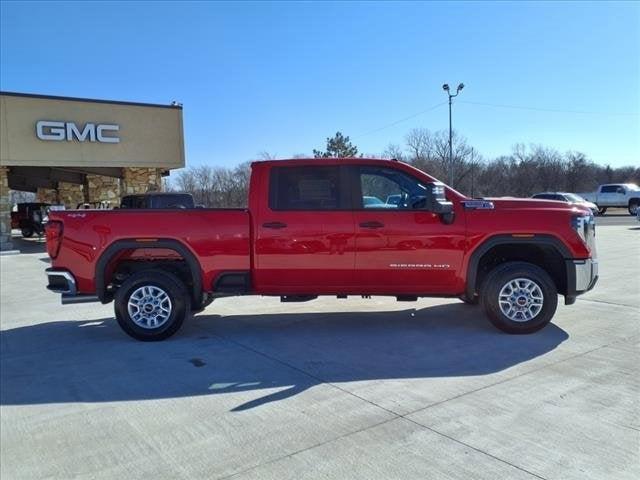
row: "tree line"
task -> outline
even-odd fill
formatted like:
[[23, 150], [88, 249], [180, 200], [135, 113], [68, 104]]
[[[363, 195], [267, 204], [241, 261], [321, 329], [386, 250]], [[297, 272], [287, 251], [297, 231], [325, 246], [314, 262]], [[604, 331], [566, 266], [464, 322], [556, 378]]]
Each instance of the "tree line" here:
[[[313, 157], [318, 158], [356, 157], [393, 158], [406, 162], [453, 186], [459, 191], [470, 196], [506, 196], [527, 197], [537, 192], [550, 191], [584, 192], [594, 190], [600, 183], [640, 183], [640, 167], [631, 166], [614, 168], [608, 165], [598, 165], [581, 152], [573, 151], [563, 152], [541, 145], [515, 144], [510, 154], [487, 160], [462, 136], [454, 131], [452, 145], [452, 162], [449, 161], [449, 137], [447, 131], [433, 131], [423, 128], [415, 128], [407, 133], [402, 144], [391, 144], [380, 154], [361, 155], [348, 136], [338, 132], [332, 137], [327, 137], [325, 150], [313, 150]], [[209, 207], [246, 207], [250, 172], [250, 161], [231, 168], [204, 165], [183, 169], [167, 185], [168, 189], [193, 193], [196, 203]], [[262, 151], [259, 159], [273, 159], [272, 155]], [[298, 153], [294, 158], [307, 156]]]

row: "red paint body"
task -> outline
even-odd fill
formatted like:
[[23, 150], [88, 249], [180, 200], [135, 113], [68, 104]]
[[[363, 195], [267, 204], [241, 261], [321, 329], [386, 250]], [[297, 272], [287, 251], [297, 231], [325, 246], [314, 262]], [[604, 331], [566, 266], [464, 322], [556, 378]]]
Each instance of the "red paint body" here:
[[[575, 207], [552, 201], [520, 199], [491, 199], [495, 208], [484, 210], [467, 210], [462, 202], [469, 199], [451, 189], [446, 190], [447, 199], [454, 203], [455, 217], [451, 224], [444, 224], [439, 216], [426, 210], [386, 210], [274, 211], [269, 208], [269, 171], [274, 166], [337, 165], [376, 165], [401, 170], [423, 182], [433, 182], [432, 177], [404, 163], [393, 161], [358, 159], [315, 159], [259, 162], [253, 164], [248, 209], [136, 210], [91, 210], [51, 212], [49, 220], [63, 222], [62, 241], [52, 267], [68, 269], [76, 279], [79, 294], [93, 294], [96, 289], [95, 276], [97, 259], [116, 240], [135, 239], [173, 239], [187, 247], [199, 262], [204, 292], [212, 292], [215, 279], [223, 271], [249, 271], [251, 275], [251, 294], [376, 294], [459, 295], [464, 293], [470, 256], [486, 239], [496, 235], [550, 235], [562, 242], [573, 258], [584, 259], [593, 256], [571, 226], [571, 218], [577, 211]], [[145, 247], [143, 240], [138, 250], [121, 253], [112, 263], [125, 258], [161, 259], [175, 257], [176, 252]], [[374, 230], [360, 228], [359, 224], [369, 221], [382, 222], [384, 227]], [[262, 226], [270, 222], [284, 222], [287, 228], [269, 229]]]

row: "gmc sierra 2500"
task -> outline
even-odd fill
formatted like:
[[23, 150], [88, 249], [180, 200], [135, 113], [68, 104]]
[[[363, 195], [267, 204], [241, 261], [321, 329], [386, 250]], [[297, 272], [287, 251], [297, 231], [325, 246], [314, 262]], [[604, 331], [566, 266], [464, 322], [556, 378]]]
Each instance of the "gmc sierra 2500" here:
[[[115, 302], [115, 316], [126, 333], [139, 340], [163, 340], [176, 332], [190, 312], [200, 311], [216, 298], [233, 295], [276, 295], [286, 302], [311, 300], [320, 295], [389, 295], [405, 302], [425, 296], [459, 297], [470, 304], [480, 301], [493, 325], [509, 333], [531, 333], [545, 326], [555, 314], [558, 293], [564, 296], [567, 304], [593, 287], [597, 279], [594, 219], [589, 210], [551, 201], [524, 199], [470, 199], [411, 166], [394, 160], [349, 159], [272, 160], [252, 164], [248, 209], [92, 210], [52, 212], [46, 228], [47, 247], [53, 266], [46, 271], [49, 289], [62, 294], [62, 304], [88, 301]], [[390, 197], [397, 199], [391, 205], [384, 202]]]

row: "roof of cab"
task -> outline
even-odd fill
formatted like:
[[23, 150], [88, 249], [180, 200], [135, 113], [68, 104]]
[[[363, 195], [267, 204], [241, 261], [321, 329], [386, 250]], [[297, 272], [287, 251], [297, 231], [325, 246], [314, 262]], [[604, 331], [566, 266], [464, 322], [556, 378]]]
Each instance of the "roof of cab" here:
[[337, 157], [321, 158], [310, 157], [306, 158], [283, 159], [265, 160], [261, 160], [252, 162], [251, 165], [270, 166], [300, 165], [317, 164], [334, 165], [348, 162], [350, 164], [370, 164], [374, 162], [389, 163], [393, 162], [402, 163], [395, 159], [368, 158], [362, 157]]

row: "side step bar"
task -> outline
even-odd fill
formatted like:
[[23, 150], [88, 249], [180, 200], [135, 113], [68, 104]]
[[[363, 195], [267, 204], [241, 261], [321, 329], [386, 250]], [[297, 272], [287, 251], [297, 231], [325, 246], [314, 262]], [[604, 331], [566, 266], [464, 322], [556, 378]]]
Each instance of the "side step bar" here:
[[82, 295], [84, 294], [77, 295], [63, 294], [61, 296], [61, 302], [63, 305], [83, 303], [100, 302], [98, 295]]

